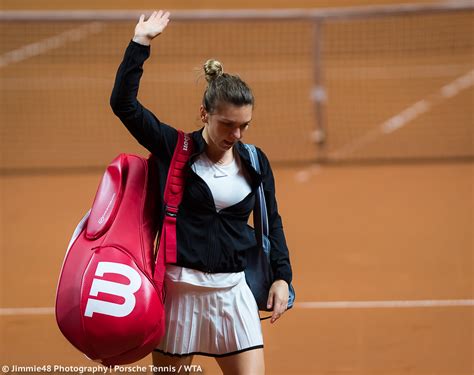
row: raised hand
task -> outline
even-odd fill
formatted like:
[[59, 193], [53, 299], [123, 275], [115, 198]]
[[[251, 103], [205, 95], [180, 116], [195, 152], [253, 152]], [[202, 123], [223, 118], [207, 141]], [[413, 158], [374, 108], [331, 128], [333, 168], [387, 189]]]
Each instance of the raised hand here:
[[133, 40], [138, 43], [145, 45], [149, 45], [152, 39], [159, 35], [163, 32], [167, 25], [169, 21], [170, 12], [164, 12], [161, 10], [157, 12], [155, 10], [145, 22], [145, 15], [143, 14], [141, 15], [138, 23], [135, 28], [135, 34]]

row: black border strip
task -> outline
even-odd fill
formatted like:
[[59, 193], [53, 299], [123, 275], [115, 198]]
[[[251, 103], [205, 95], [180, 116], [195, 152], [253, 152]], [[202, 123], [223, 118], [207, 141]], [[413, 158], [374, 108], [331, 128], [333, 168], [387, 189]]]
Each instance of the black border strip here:
[[200, 352], [194, 352], [182, 354], [176, 353], [169, 353], [164, 351], [160, 349], [155, 349], [152, 351], [156, 352], [159, 352], [165, 355], [175, 357], [182, 357], [194, 355], [200, 355], [210, 357], [224, 357], [238, 354], [247, 351], [257, 349], [264, 348], [264, 345], [258, 345], [256, 346], [255, 346], [236, 351], [228, 353], [220, 354], [215, 354]]

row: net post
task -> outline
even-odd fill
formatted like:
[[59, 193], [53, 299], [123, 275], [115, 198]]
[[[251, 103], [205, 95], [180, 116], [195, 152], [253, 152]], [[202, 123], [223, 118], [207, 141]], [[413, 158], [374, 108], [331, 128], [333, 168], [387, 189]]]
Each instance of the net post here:
[[325, 158], [326, 125], [325, 120], [325, 107], [327, 99], [327, 95], [323, 76], [324, 72], [322, 52], [323, 45], [323, 19], [315, 19], [313, 22], [313, 71], [314, 83], [311, 92], [311, 99], [314, 104], [315, 118], [315, 126], [310, 138], [317, 146], [317, 155], [316, 159], [321, 160]]

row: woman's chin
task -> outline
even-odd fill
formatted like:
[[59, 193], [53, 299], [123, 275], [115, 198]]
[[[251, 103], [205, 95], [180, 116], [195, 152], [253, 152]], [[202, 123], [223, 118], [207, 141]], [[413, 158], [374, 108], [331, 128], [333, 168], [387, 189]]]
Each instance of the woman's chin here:
[[221, 145], [224, 150], [228, 150], [233, 147], [234, 143], [232, 142], [223, 141]]

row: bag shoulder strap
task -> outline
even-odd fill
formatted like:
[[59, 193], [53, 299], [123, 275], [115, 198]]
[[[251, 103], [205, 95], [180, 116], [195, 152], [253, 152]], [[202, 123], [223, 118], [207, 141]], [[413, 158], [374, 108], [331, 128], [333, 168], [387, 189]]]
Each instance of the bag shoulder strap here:
[[176, 221], [180, 204], [184, 193], [186, 166], [194, 147], [191, 136], [179, 130], [177, 142], [170, 165], [165, 187], [163, 200], [165, 208], [165, 214], [162, 227], [157, 257], [155, 265], [155, 270], [154, 279], [161, 285], [164, 279], [165, 263], [175, 263], [177, 259]]

